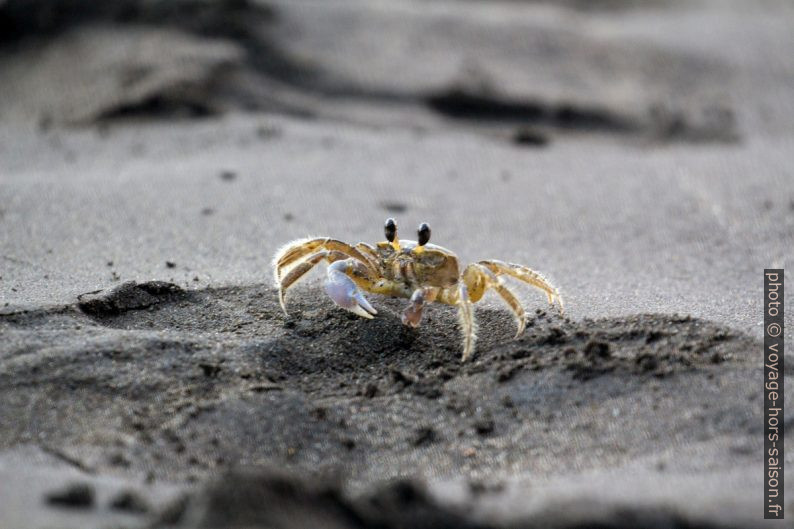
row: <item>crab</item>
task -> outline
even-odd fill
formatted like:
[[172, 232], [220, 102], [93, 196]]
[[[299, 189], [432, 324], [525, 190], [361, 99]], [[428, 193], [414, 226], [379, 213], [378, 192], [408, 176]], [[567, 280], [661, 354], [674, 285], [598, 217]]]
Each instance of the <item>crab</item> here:
[[481, 300], [488, 289], [495, 291], [512, 311], [518, 327], [516, 339], [525, 331], [527, 315], [515, 294], [504, 284], [503, 277], [507, 276], [528, 284], [544, 292], [550, 305], [557, 305], [559, 312], [563, 313], [563, 301], [557, 289], [539, 273], [525, 266], [494, 260], [485, 260], [470, 264], [461, 270], [458, 258], [451, 250], [429, 243], [431, 231], [427, 223], [423, 223], [418, 227], [417, 241], [397, 239], [397, 224], [390, 217], [384, 227], [386, 240], [372, 245], [361, 242], [353, 245], [328, 237], [298, 239], [285, 244], [275, 255], [273, 261], [275, 280], [281, 307], [287, 313], [285, 299], [286, 291], [320, 262], [328, 263], [325, 284], [326, 293], [336, 305], [364, 318], [372, 319], [378, 312], [364, 296], [362, 291], [393, 297], [408, 298], [409, 302], [401, 317], [402, 323], [414, 328], [419, 326], [425, 305], [432, 302], [441, 303], [457, 307], [463, 336], [462, 362], [469, 360], [474, 353], [477, 336], [477, 329], [472, 305]]

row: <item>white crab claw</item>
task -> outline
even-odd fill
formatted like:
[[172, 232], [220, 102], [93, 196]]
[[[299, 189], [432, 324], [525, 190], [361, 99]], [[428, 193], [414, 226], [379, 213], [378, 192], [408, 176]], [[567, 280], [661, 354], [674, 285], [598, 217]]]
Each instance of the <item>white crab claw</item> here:
[[341, 307], [362, 317], [372, 319], [377, 312], [359, 290], [353, 281], [343, 272], [331, 265], [328, 269], [327, 278], [325, 284], [325, 288], [327, 293], [334, 303]]

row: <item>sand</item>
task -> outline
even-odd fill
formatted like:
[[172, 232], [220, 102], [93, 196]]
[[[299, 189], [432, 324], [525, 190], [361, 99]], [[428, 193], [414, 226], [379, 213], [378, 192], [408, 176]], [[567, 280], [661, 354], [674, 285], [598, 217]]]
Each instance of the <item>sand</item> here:
[[[105, 8], [75, 2], [56, 16], [34, 16], [39, 2], [9, 0], [0, 6], [0, 42], [0, 225], [0, 527], [583, 527], [764, 527], [762, 507], [761, 276], [763, 267], [785, 267], [794, 249], [794, 181], [791, 168], [794, 127], [792, 9], [784, 2], [597, 2], [402, 2], [174, 3], [186, 12], [126, 0]], [[405, 301], [370, 296], [380, 315], [368, 322], [339, 310], [322, 294], [321, 269], [291, 293], [289, 317], [279, 309], [269, 264], [274, 251], [287, 240], [326, 234], [351, 242], [380, 240], [385, 217], [395, 217], [405, 239], [425, 220], [433, 227], [433, 242], [455, 250], [464, 262], [492, 257], [526, 264], [547, 274], [566, 299], [566, 316], [550, 311], [540, 293], [515, 285], [532, 318], [525, 334], [513, 341], [514, 322], [495, 297], [476, 305], [481, 337], [473, 362], [461, 364], [456, 314], [449, 307], [431, 306], [420, 329], [408, 330], [398, 321]]]

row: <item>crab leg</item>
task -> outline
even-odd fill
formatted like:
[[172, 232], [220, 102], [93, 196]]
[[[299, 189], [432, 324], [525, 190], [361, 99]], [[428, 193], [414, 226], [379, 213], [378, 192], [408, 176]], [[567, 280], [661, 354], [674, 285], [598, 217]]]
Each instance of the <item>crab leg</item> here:
[[286, 315], [287, 313], [285, 302], [286, 290], [292, 286], [322, 260], [327, 259], [330, 263], [348, 257], [344, 254], [337, 252], [321, 251], [309, 256], [309, 257], [295, 266], [282, 278], [278, 281], [279, 295], [279, 302]]
[[403, 313], [401, 319], [403, 324], [415, 328], [419, 326], [422, 317], [423, 309], [425, 304], [434, 301], [440, 290], [438, 287], [423, 287], [415, 289], [410, 299], [410, 303]]
[[351, 272], [354, 267], [359, 266], [364, 267], [363, 263], [351, 259], [347, 259], [343, 261], [337, 261], [328, 266], [325, 286], [326, 292], [335, 304], [364, 318], [372, 319], [377, 312], [363, 295], [352, 279], [347, 274]]
[[467, 361], [473, 353], [476, 340], [476, 323], [474, 319], [473, 308], [465, 282], [460, 281], [458, 285], [458, 297], [457, 304], [459, 313], [459, 317], [463, 335], [463, 354], [461, 360], [463, 362]]
[[370, 260], [365, 257], [360, 251], [348, 244], [338, 240], [325, 237], [326, 238], [303, 239], [291, 242], [280, 249], [275, 255], [273, 261], [275, 279], [277, 284], [280, 283], [283, 273], [319, 251], [323, 250], [340, 252], [365, 264], [374, 272]]
[[564, 308], [563, 301], [557, 289], [550, 283], [539, 273], [525, 266], [494, 260], [488, 260], [476, 263], [485, 267], [497, 276], [503, 275], [507, 275], [529, 284], [545, 293], [550, 304], [553, 305], [556, 299], [559, 305], [559, 310], [560, 314], [564, 314]]
[[374, 247], [368, 244], [363, 242], [358, 242], [354, 248], [360, 252], [362, 256], [366, 258], [366, 261], [369, 266], [371, 270], [378, 270], [379, 257]]
[[526, 325], [526, 313], [519, 301], [515, 296], [499, 279], [491, 286], [511, 308], [517, 321], [517, 329], [515, 337], [519, 337], [524, 332]]
[[463, 279], [468, 287], [472, 301], [479, 301], [488, 289], [493, 289], [510, 308], [516, 318], [516, 323], [518, 326], [516, 333], [516, 339], [523, 333], [527, 323], [527, 315], [519, 300], [505, 285], [499, 277], [484, 266], [478, 263], [472, 263], [463, 272]]

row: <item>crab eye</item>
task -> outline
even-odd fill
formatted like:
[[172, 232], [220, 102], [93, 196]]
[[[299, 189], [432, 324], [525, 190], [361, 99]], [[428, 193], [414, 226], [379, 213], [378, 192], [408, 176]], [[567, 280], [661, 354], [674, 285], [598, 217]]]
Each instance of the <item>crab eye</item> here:
[[386, 238], [389, 242], [393, 242], [396, 236], [397, 229], [395, 220], [392, 217], [386, 220], [384, 228]]
[[427, 223], [423, 223], [419, 226], [418, 233], [418, 242], [419, 246], [423, 246], [428, 243], [430, 239], [431, 231]]

